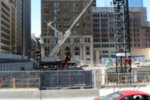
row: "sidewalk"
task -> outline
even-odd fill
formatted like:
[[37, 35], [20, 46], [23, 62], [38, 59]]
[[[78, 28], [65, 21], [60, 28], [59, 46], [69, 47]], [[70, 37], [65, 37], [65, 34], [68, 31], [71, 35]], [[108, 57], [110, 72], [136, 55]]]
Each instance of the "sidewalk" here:
[[[98, 96], [99, 94], [99, 89], [71, 89], [67, 90], [41, 90], [43, 91], [35, 90], [0, 90], [0, 100], [5, 100], [3, 99], [8, 100], [93, 100], [93, 98]], [[39, 99], [42, 98], [44, 99]]]

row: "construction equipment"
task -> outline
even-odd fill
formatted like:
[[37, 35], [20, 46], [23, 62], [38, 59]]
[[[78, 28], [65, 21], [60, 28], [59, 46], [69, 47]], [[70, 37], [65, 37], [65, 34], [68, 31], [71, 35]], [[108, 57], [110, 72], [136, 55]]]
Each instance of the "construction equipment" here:
[[128, 0], [113, 0], [114, 8], [115, 25], [115, 32], [116, 48], [116, 72], [123, 73], [131, 72], [131, 53], [130, 42], [130, 38], [129, 21], [129, 13]]
[[[48, 62], [55, 62], [55, 61], [57, 58], [58, 53], [61, 47], [70, 35], [71, 33], [71, 31], [73, 28], [78, 22], [87, 10], [93, 3], [95, 0], [90, 0], [90, 2], [88, 4], [78, 16], [76, 19], [67, 30], [64, 34], [56, 29], [56, 27], [55, 29], [52, 25], [53, 22], [49, 22], [47, 25], [51, 28], [56, 32], [58, 33], [58, 42], [57, 43], [52, 50], [48, 56], [49, 57], [45, 57], [41, 58], [41, 62], [43, 63], [47, 63], [51, 64]], [[68, 62], [64, 63], [65, 65], [63, 65], [64, 67], [67, 63]], [[65, 58], [68, 59], [68, 57]], [[64, 60], [67, 61], [69, 60]]]

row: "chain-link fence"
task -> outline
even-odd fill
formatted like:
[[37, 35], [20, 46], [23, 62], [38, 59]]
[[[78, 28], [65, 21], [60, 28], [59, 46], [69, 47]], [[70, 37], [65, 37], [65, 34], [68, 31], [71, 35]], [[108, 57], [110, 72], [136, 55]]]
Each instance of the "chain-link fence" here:
[[6, 71], [0, 72], [0, 88], [29, 88], [48, 89], [57, 89], [64, 88], [69, 89], [88, 88], [96, 88], [118, 86], [123, 86], [127, 87], [135, 85], [145, 85], [150, 84], [150, 72], [138, 72], [122, 74], [120, 73], [107, 73], [103, 74], [102, 75], [101, 70], [87, 70], [89, 71], [81, 70], [67, 70], [63, 71], [57, 70], [59, 71], [24, 71], [12, 72]]

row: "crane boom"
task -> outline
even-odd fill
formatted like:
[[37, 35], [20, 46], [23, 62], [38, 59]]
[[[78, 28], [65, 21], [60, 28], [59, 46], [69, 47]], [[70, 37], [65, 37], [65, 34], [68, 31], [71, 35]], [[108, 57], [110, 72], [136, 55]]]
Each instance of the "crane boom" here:
[[71, 25], [69, 28], [70, 29], [66, 29], [68, 30], [62, 35], [62, 33], [57, 30], [57, 29], [52, 26], [52, 22], [49, 22], [47, 25], [53, 29], [54, 31], [59, 33], [59, 35], [58, 42], [52, 50], [49, 55], [46, 59], [43, 59], [43, 61], [49, 62], [50, 61], [54, 61], [55, 60], [60, 49], [60, 48], [70, 35], [71, 33], [71, 31], [76, 24], [77, 24], [80, 19], [84, 14], [89, 7], [91, 6], [94, 1], [95, 0], [90, 0], [90, 2], [88, 4], [82, 11]]

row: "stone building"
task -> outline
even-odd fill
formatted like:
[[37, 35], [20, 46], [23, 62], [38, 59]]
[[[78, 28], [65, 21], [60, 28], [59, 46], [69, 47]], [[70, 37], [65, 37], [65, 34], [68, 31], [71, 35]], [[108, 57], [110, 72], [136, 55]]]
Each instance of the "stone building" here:
[[[42, 17], [41, 15], [42, 20], [41, 24], [42, 28], [42, 38], [44, 42], [44, 44], [42, 44], [42, 56], [48, 56], [54, 46], [56, 45], [58, 37], [58, 34], [48, 27], [47, 24], [48, 22], [52, 21], [54, 22], [53, 26], [59, 30], [61, 32], [65, 33], [65, 32], [77, 17], [84, 8], [89, 2], [90, 0], [47, 0], [42, 0], [41, 3], [41, 8], [42, 6], [41, 13]], [[59, 58], [63, 61], [67, 53], [71, 55], [71, 60], [80, 60], [81, 63], [92, 64], [93, 62], [93, 40], [92, 36], [93, 32], [93, 26], [92, 19], [93, 21], [92, 14], [92, 5], [86, 12], [79, 22], [77, 24], [72, 30], [71, 36], [70, 36], [62, 46], [59, 53]]]

